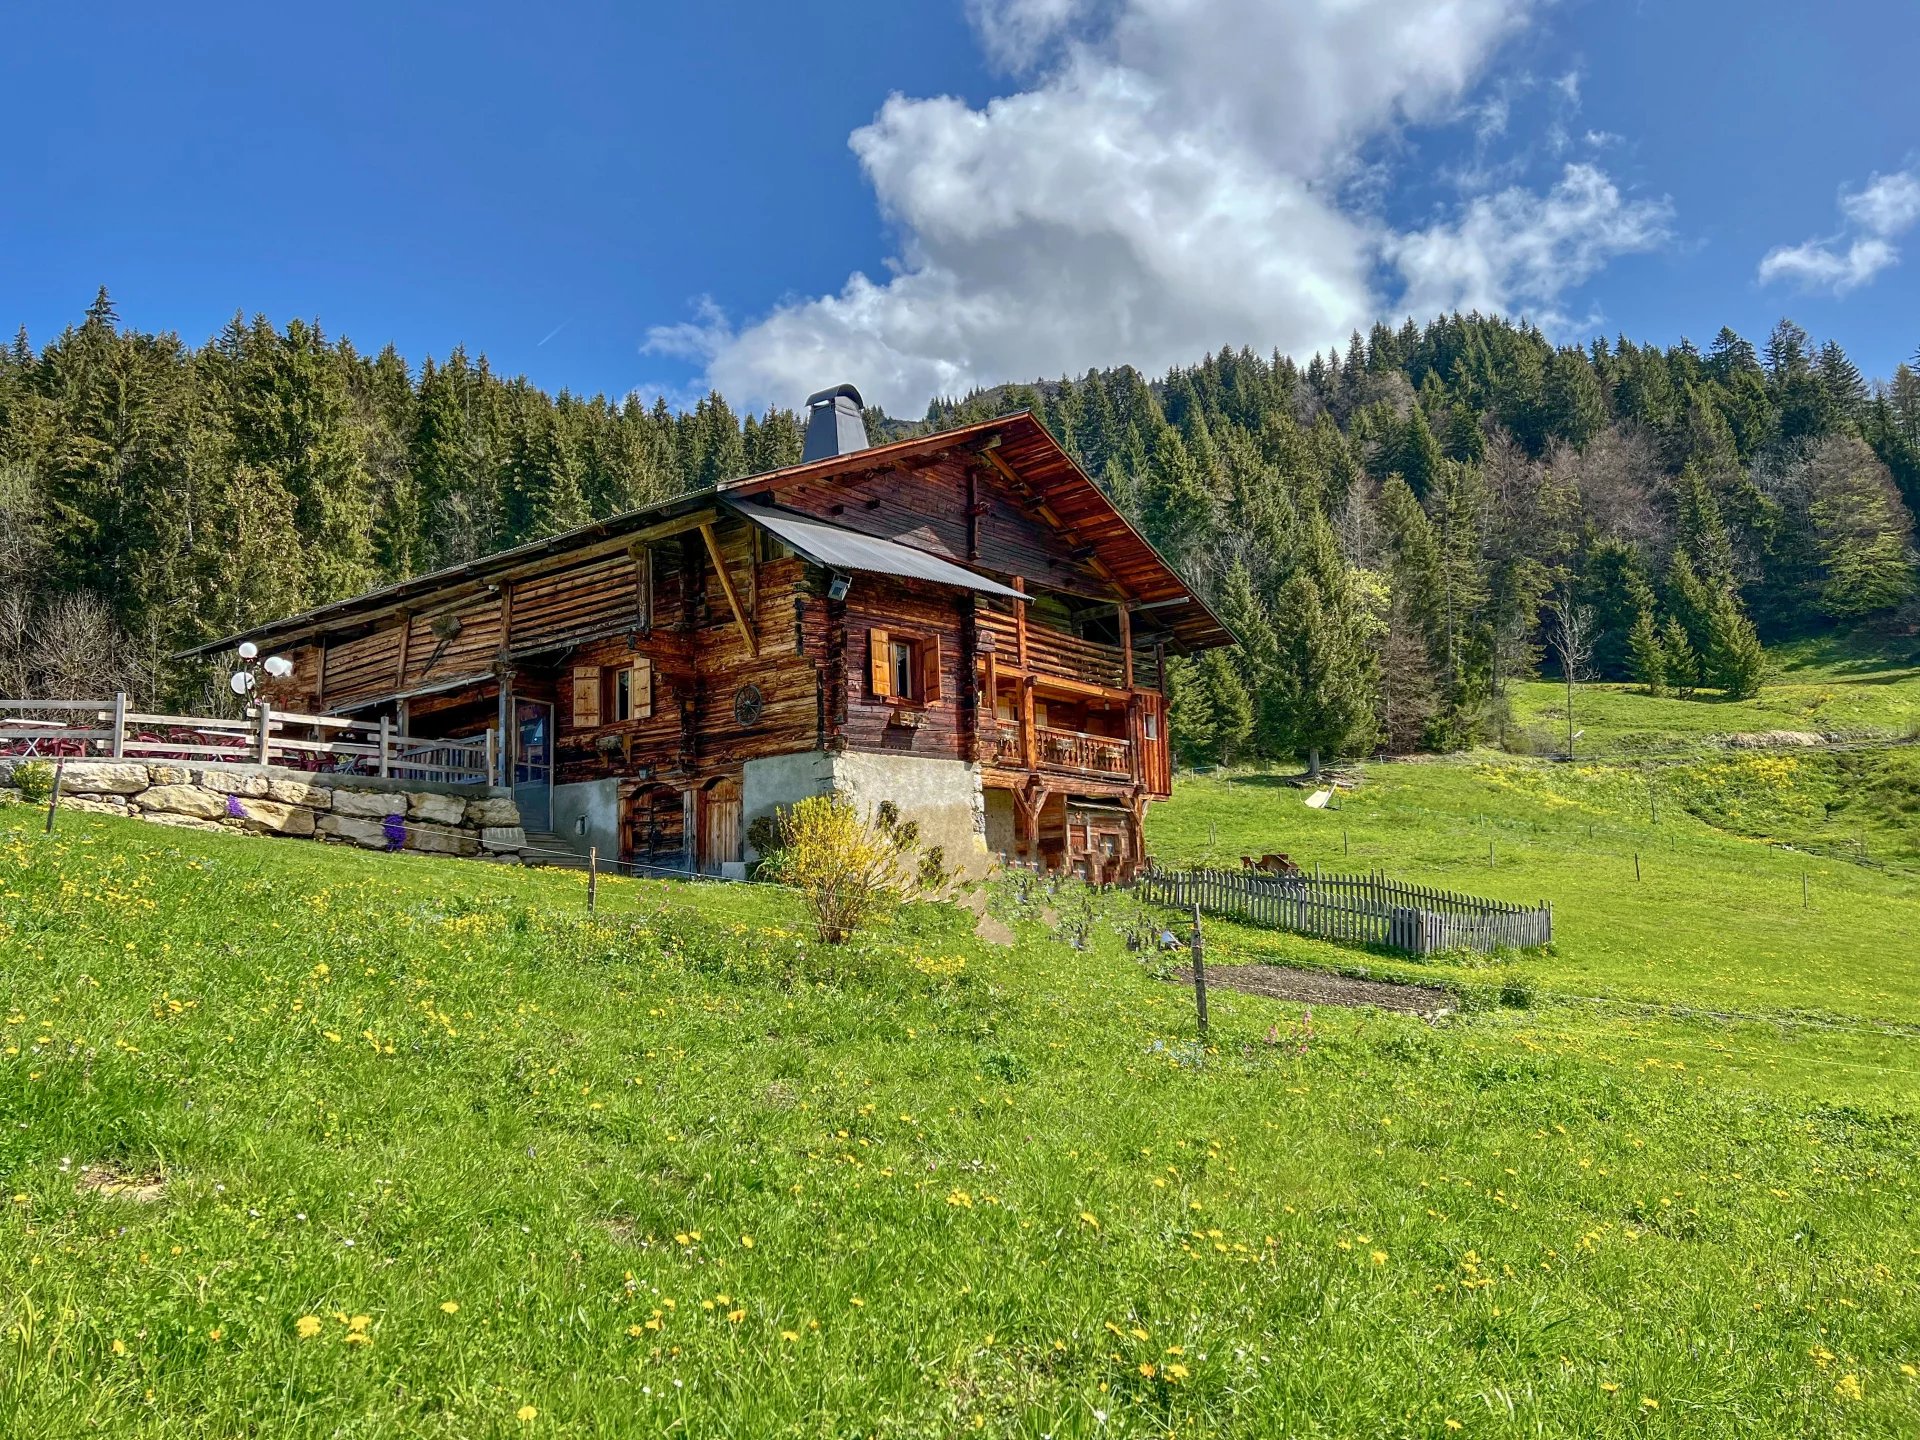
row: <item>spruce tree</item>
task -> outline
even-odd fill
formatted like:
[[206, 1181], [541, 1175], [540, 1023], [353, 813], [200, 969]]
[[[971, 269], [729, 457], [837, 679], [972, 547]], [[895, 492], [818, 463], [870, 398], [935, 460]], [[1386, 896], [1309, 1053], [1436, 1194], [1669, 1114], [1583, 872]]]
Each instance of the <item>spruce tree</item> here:
[[1642, 608], [1636, 616], [1628, 636], [1627, 649], [1632, 676], [1652, 697], [1666, 694], [1668, 678], [1668, 652], [1650, 609]]

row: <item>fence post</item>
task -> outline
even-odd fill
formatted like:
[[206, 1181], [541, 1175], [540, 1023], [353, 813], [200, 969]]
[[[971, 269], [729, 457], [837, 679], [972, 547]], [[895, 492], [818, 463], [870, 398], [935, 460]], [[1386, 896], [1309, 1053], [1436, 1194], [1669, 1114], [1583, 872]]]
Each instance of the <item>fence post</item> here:
[[591, 916], [597, 912], [597, 883], [598, 879], [597, 846], [592, 846], [589, 853], [588, 909]]
[[377, 771], [379, 777], [387, 778], [390, 772], [389, 761], [391, 730], [389, 717], [382, 715], [379, 720], [378, 744], [379, 748]]
[[489, 726], [485, 732], [485, 783], [492, 785], [500, 783], [496, 768], [497, 762], [497, 728]]
[[1193, 907], [1190, 952], [1195, 988], [1198, 1036], [1203, 1044], [1208, 1035], [1208, 1013], [1204, 958], [1204, 945], [1200, 906], [1197, 900]]
[[50, 794], [47, 818], [45, 824], [45, 833], [50, 836], [54, 830], [55, 816], [60, 798], [63, 779], [64, 761], [56, 761]]
[[257, 735], [257, 763], [265, 766], [269, 763], [272, 723], [272, 711], [270, 706], [263, 702], [259, 706], [259, 723]]
[[114, 696], [113, 717], [113, 735], [111, 743], [111, 757], [116, 760], [123, 758], [127, 705], [127, 697], [125, 691], [116, 691]]

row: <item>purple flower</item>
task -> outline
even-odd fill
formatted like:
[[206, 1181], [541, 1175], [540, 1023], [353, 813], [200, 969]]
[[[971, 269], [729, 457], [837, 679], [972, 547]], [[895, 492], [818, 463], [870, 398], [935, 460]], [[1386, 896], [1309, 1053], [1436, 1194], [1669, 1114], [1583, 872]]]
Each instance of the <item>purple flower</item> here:
[[406, 829], [403, 817], [399, 814], [393, 814], [386, 817], [383, 823], [383, 831], [389, 851], [398, 851], [405, 845]]
[[240, 799], [237, 794], [229, 794], [226, 799], [226, 812], [229, 818], [242, 819], [246, 818], [246, 813]]

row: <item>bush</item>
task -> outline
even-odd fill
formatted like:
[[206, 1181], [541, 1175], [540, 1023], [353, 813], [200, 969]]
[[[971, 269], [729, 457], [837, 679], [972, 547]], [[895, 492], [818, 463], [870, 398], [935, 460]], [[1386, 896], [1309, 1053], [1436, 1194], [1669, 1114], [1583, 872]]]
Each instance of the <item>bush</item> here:
[[864, 926], [881, 921], [906, 899], [943, 881], [938, 856], [916, 856], [917, 827], [899, 822], [897, 809], [888, 802], [880, 804], [872, 821], [865, 820], [843, 796], [808, 796], [780, 814], [777, 844], [761, 872], [802, 891], [822, 942], [839, 945]]
[[55, 772], [52, 764], [44, 760], [35, 759], [21, 762], [13, 768], [13, 783], [30, 803], [43, 803], [51, 797]]

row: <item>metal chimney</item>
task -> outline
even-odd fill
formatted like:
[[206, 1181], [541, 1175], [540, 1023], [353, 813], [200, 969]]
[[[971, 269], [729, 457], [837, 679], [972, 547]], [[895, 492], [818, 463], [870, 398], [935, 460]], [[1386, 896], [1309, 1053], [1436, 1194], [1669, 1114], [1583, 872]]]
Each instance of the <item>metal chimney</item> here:
[[870, 443], [864, 426], [862, 397], [852, 384], [842, 384], [808, 396], [808, 418], [802, 458], [802, 464], [867, 449]]

